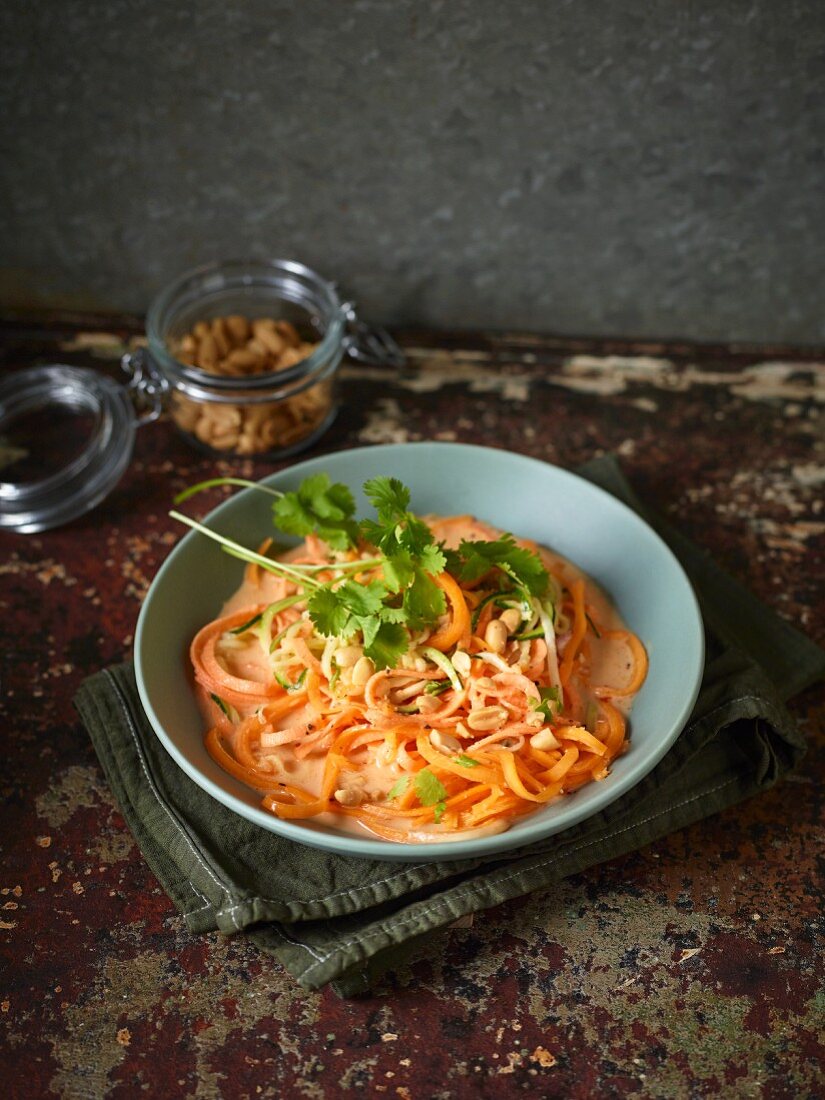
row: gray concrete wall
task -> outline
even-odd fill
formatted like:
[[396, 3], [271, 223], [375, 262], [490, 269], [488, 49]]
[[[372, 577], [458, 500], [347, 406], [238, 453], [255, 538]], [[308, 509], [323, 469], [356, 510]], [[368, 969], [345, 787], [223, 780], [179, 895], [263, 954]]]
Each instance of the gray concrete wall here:
[[253, 254], [297, 257], [338, 280], [370, 316], [388, 322], [601, 334], [808, 342], [825, 340], [823, 229], [825, 225], [825, 4], [796, 0], [577, 0], [565, 3], [493, 0], [205, 0], [185, 5], [157, 0], [8, 0], [2, 5], [0, 303], [143, 309], [155, 291], [180, 270], [213, 258]]

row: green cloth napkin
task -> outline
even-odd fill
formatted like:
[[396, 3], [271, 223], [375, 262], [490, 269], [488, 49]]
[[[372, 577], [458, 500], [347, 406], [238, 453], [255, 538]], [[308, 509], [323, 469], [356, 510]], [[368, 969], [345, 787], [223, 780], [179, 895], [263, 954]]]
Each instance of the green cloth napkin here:
[[639, 504], [613, 458], [588, 463], [579, 473], [624, 501], [658, 530], [678, 556], [698, 593], [706, 626], [707, 657], [701, 692], [687, 727], [659, 765], [627, 795], [574, 828], [536, 844], [496, 856], [459, 862], [410, 864], [341, 857], [289, 841], [247, 822], [203, 792], [168, 756], [143, 715], [131, 664], [101, 671], [84, 682], [75, 701], [124, 816], [150, 866], [194, 933], [217, 929], [229, 934], [245, 930], [262, 948], [275, 954], [304, 987], [314, 990], [330, 982], [344, 996], [366, 990], [376, 975], [395, 966], [421, 938], [470, 914], [542, 888], [589, 867], [638, 848], [771, 786], [803, 756], [805, 743], [782, 702], [825, 674], [825, 654], [757, 601], [713, 564], [707, 555]]

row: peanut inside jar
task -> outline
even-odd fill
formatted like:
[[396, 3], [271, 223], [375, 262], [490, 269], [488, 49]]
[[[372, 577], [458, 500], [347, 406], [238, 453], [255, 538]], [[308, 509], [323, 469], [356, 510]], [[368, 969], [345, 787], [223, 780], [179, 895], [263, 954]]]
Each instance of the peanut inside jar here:
[[[222, 403], [194, 400], [179, 393], [173, 394], [171, 414], [179, 428], [214, 450], [250, 455], [279, 450], [294, 445], [313, 433], [330, 411], [333, 385], [327, 380], [278, 401], [258, 403]], [[184, 337], [170, 343], [170, 351], [179, 361], [217, 376], [245, 378], [281, 371], [296, 365], [310, 356], [318, 344], [304, 339], [291, 322], [269, 318], [250, 319], [238, 314], [198, 322]]]

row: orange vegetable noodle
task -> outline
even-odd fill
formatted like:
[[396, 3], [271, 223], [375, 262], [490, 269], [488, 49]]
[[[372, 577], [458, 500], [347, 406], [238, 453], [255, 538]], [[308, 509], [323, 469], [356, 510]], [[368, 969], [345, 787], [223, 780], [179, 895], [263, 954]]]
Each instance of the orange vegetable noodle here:
[[[494, 834], [589, 783], [606, 780], [615, 759], [627, 750], [630, 707], [648, 672], [648, 657], [641, 640], [624, 625], [606, 594], [575, 565], [527, 540], [501, 541], [503, 533], [466, 515], [424, 518], [445, 567], [416, 582], [429, 599], [430, 619], [410, 613], [413, 581], [395, 574], [375, 546], [362, 537], [343, 553], [314, 534], [278, 559], [294, 572], [271, 572], [254, 561], [246, 567], [241, 585], [217, 618], [198, 631], [189, 650], [197, 695], [207, 729], [205, 746], [216, 763], [237, 781], [261, 793], [263, 809], [285, 820], [312, 820], [401, 843], [425, 843]], [[337, 633], [319, 624], [317, 607], [346, 593], [354, 612]], [[514, 574], [500, 559], [505, 552], [523, 574]], [[263, 555], [271, 550], [268, 538], [258, 548]], [[410, 586], [394, 593], [389, 581]], [[302, 590], [298, 569], [309, 579]]]

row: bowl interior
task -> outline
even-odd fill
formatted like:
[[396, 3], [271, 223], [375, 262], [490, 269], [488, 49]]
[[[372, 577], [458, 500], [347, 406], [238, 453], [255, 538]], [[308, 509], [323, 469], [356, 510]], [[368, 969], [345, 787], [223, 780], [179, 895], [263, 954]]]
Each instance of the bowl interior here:
[[[260, 809], [258, 795], [223, 772], [204, 750], [202, 721], [193, 699], [187, 650], [194, 633], [219, 613], [222, 603], [240, 583], [243, 565], [194, 532], [182, 539], [159, 571], [144, 602], [136, 632], [135, 663], [141, 698], [153, 728], [173, 757], [200, 786], [226, 805], [264, 827], [305, 843], [348, 854], [395, 860], [461, 859], [522, 846], [582, 821], [628, 791], [659, 761], [681, 731], [698, 693], [703, 663], [703, 628], [690, 584], [670, 550], [640, 518], [610, 495], [570, 473], [529, 458], [491, 449], [447, 443], [425, 443], [368, 447], [313, 459], [265, 480], [281, 490], [295, 488], [307, 475], [324, 470], [356, 492], [359, 514], [370, 514], [359, 488], [366, 479], [380, 473], [400, 478], [411, 489], [413, 508], [420, 513], [470, 513], [521, 536], [534, 539], [576, 562], [608, 591], [627, 625], [636, 632], [649, 651], [649, 678], [636, 698], [630, 721], [631, 749], [613, 764], [611, 775], [518, 821], [505, 833], [480, 839], [422, 845], [403, 845], [341, 831], [315, 822], [283, 822]], [[207, 525], [252, 547], [271, 532], [271, 497], [246, 489], [212, 512]]]

